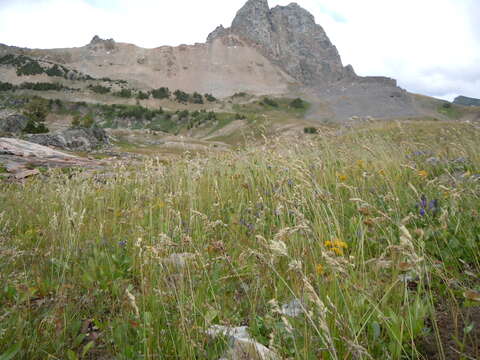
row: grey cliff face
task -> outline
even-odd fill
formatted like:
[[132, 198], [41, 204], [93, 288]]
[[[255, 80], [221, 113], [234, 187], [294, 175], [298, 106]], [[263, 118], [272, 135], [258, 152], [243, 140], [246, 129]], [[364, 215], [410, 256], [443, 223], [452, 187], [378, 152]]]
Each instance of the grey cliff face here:
[[259, 50], [273, 62], [278, 65], [290, 75], [302, 83], [309, 85], [319, 85], [341, 80], [347, 77], [356, 77], [352, 68], [344, 68], [337, 50], [330, 41], [322, 27], [316, 24], [313, 15], [295, 3], [285, 6], [278, 6], [270, 10], [267, 0], [249, 0], [237, 13], [230, 29], [218, 28], [210, 35], [208, 40], [211, 41], [215, 38], [224, 36], [229, 33], [239, 36], [258, 46]]
[[51, 146], [62, 149], [89, 151], [109, 144], [108, 136], [104, 130], [100, 128], [77, 128], [73, 129], [69, 129], [54, 133], [29, 135], [27, 138], [30, 142], [45, 146]]
[[231, 29], [232, 33], [239, 35], [260, 45], [268, 51], [271, 46], [272, 27], [270, 9], [267, 0], [248, 0], [246, 4], [238, 11], [232, 23]]

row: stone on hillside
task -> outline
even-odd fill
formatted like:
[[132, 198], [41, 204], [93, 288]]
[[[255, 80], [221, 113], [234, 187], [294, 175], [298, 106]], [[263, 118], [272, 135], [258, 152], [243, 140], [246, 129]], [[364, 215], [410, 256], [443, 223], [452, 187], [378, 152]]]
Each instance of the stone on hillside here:
[[215, 338], [219, 336], [223, 336], [228, 338], [230, 346], [224, 356], [219, 360], [279, 360], [280, 358], [277, 354], [263, 345], [255, 341], [248, 332], [248, 328], [244, 326], [240, 327], [232, 327], [217, 325], [213, 325], [207, 330], [207, 334], [212, 337]]
[[25, 128], [29, 120], [23, 115], [17, 112], [7, 111], [9, 110], [0, 111], [0, 132], [7, 133], [18, 134], [22, 132]]
[[230, 348], [224, 356], [224, 359], [233, 360], [280, 360], [280, 357], [274, 352], [263, 345], [251, 339], [239, 338], [234, 338], [232, 346]]
[[20, 180], [40, 173], [37, 169], [32, 169], [32, 166], [37, 167], [79, 167], [93, 169], [97, 169], [101, 167], [98, 162], [64, 153], [45, 146], [22, 140], [13, 138], [0, 138], [0, 163], [15, 179]]
[[109, 144], [108, 136], [104, 130], [100, 128], [75, 128], [53, 133], [29, 135], [27, 139], [32, 142], [46, 146], [51, 146], [62, 149], [89, 151]]

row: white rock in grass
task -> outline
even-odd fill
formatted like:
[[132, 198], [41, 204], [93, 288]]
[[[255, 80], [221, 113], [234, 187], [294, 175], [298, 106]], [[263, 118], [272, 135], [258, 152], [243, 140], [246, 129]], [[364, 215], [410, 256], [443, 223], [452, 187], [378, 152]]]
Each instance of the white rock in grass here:
[[280, 357], [274, 352], [263, 345], [251, 339], [238, 338], [234, 338], [233, 343], [231, 347], [227, 352], [224, 358], [230, 360], [280, 360]]
[[304, 307], [300, 300], [296, 299], [295, 299], [290, 302], [291, 303], [285, 304], [281, 307], [281, 314], [291, 317], [297, 317], [304, 313]]
[[280, 357], [276, 353], [252, 339], [246, 326], [238, 327], [232, 327], [217, 325], [213, 325], [207, 330], [207, 334], [212, 337], [224, 336], [228, 338], [230, 343], [230, 346], [225, 355], [220, 360], [280, 360]]

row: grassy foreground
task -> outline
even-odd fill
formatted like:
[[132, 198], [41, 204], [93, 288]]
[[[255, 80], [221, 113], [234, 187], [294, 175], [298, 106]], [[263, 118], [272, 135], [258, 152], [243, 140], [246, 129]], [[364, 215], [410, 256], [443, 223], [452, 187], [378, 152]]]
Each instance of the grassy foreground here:
[[[205, 332], [213, 324], [236, 326], [247, 325], [252, 336], [284, 359], [425, 359], [432, 350], [438, 358], [478, 358], [478, 324], [468, 319], [447, 338], [440, 317], [446, 314], [466, 314], [469, 308], [478, 311], [480, 283], [480, 179], [480, 131], [467, 124], [411, 122], [370, 125], [366, 128], [296, 139], [271, 140], [238, 151], [164, 165], [152, 160], [140, 168], [117, 167], [109, 177], [55, 174], [47, 179], [34, 179], [24, 184], [1, 184], [0, 201], [0, 359], [219, 359], [229, 344], [225, 338], [211, 339]], [[281, 306], [298, 298], [305, 312], [296, 317], [282, 315]]]

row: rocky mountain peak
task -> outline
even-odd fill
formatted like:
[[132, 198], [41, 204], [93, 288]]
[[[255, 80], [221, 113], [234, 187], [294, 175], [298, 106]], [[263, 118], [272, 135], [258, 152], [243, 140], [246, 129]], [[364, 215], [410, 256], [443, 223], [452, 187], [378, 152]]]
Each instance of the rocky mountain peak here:
[[345, 69], [335, 46], [333, 46], [322, 27], [316, 24], [313, 15], [296, 3], [292, 3], [286, 6], [280, 6], [270, 9], [267, 0], [248, 0], [246, 4], [238, 11], [230, 29], [218, 28], [208, 36], [208, 41], [212, 41], [216, 38], [230, 34], [234, 34], [252, 43], [275, 64], [280, 66], [285, 72], [303, 84], [312, 85], [320, 85], [341, 80], [345, 78], [355, 76], [352, 68]]
[[95, 35], [90, 42], [91, 46], [92, 45], [99, 43], [103, 41], [98, 35]]
[[97, 48], [102, 46], [107, 50], [113, 50], [115, 47], [115, 40], [113, 39], [106, 39], [106, 40], [101, 38], [97, 35], [95, 35], [92, 39], [88, 45], [91, 48]]
[[246, 4], [238, 11], [232, 23], [231, 29], [233, 33], [237, 34], [262, 45], [266, 45], [270, 41], [272, 29], [271, 23], [269, 6], [267, 0], [248, 0]]

